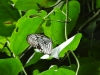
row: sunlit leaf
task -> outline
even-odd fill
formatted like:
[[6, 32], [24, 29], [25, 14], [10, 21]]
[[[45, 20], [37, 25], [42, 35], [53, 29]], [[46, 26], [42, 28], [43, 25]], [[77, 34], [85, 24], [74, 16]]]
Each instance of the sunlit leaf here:
[[7, 41], [5, 37], [1, 36], [0, 37], [0, 48], [1, 50], [4, 46], [6, 42]]
[[80, 42], [82, 35], [83, 34], [79, 33], [75, 35], [73, 36], [75, 36], [71, 42], [62, 50], [59, 56], [62, 57], [64, 56], [67, 51], [71, 50], [72, 51], [76, 50], [76, 49], [78, 46]]
[[47, 8], [51, 6], [55, 3], [56, 3], [57, 0], [19, 0], [15, 1], [13, 0], [13, 2], [16, 2], [15, 5], [16, 8], [20, 10], [25, 10], [34, 9], [38, 10], [42, 8]]
[[49, 69], [55, 70], [59, 68], [58, 67], [57, 65], [51, 65]]
[[39, 0], [17, 0], [15, 6], [17, 9], [22, 10], [26, 10], [35, 9], [39, 9], [38, 4], [37, 6], [37, 1]]
[[51, 59], [51, 57], [59, 59], [59, 56], [62, 57], [64, 56], [66, 52], [70, 50], [74, 51], [77, 47], [78, 46], [81, 39], [82, 35], [83, 34], [79, 33], [70, 38], [66, 41], [61, 44], [53, 49], [51, 55], [48, 57], [49, 56], [45, 57], [45, 55], [40, 58], [43, 59], [48, 59], [50, 57]]
[[22, 66], [21, 62], [17, 59], [13, 58], [8, 58], [10, 59], [0, 59], [0, 75], [18, 75], [18, 73], [22, 70]]
[[[43, 23], [43, 27], [45, 35], [46, 35], [51, 38], [54, 44], [60, 44], [65, 41], [64, 31], [65, 33], [64, 29], [65, 25], [64, 27], [65, 16], [61, 11], [60, 9], [55, 9], [54, 14], [53, 12], [50, 16], [50, 20], [48, 20], [44, 25]], [[59, 16], [58, 17], [58, 15], [59, 15]]]
[[14, 53], [16, 55], [20, 54], [22, 52], [29, 46], [26, 40], [27, 35], [34, 33], [36, 32], [34, 31], [36, 31], [43, 20], [43, 18], [46, 14], [46, 12], [44, 11], [42, 11], [38, 13], [37, 12], [36, 10], [29, 10], [23, 17], [19, 19], [16, 26], [17, 26], [13, 33], [12, 34], [10, 41], [11, 43], [10, 47], [11, 49]]
[[[69, 24], [68, 22], [67, 29], [67, 35], [69, 35], [74, 27], [77, 21], [80, 11], [80, 3], [76, 0], [71, 0], [73, 1], [69, 1], [69, 5], [68, 8], [69, 6], [68, 12], [68, 16], [71, 20]], [[63, 10], [65, 13], [66, 11], [66, 5], [64, 5]]]
[[[77, 47], [80, 41], [82, 35], [80, 34], [81, 33], [77, 34], [70, 38], [66, 41], [64, 42], [60, 45], [53, 49], [52, 52], [51, 56], [55, 58], [59, 58], [59, 53], [60, 55], [60, 56], [64, 56], [65, 52], [67, 52], [69, 50], [75, 50]], [[61, 52], [61, 53], [60, 54], [60, 52]]]
[[37, 75], [75, 75], [75, 72], [71, 70], [62, 68], [61, 68], [54, 70], [52, 69], [45, 71]]
[[32, 75], [36, 75], [39, 74], [39, 70], [34, 70], [32, 74]]

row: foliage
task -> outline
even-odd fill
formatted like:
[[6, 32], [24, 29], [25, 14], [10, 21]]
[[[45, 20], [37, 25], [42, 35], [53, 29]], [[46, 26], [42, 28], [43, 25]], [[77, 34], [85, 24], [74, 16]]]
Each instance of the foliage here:
[[[100, 0], [25, 0], [0, 0], [1, 5], [0, 6], [0, 57], [0, 75], [55, 75], [99, 75], [100, 65], [100, 49], [99, 45], [100, 41], [99, 37], [100, 33], [99, 27], [100, 28]], [[51, 39], [53, 44], [52, 47], [52, 51], [50, 55], [44, 54], [40, 52], [36, 51], [40, 49], [36, 49], [32, 47], [27, 43], [27, 39], [26, 39], [29, 34], [42, 34], [46, 36]]]

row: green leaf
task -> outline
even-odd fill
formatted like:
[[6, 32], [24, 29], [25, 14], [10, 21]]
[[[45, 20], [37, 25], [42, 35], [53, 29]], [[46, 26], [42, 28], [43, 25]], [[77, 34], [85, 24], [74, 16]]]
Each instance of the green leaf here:
[[100, 7], [100, 0], [96, 0], [96, 8], [99, 9]]
[[39, 70], [34, 70], [32, 74], [32, 75], [36, 75], [39, 74]]
[[48, 20], [47, 22], [43, 24], [43, 27], [45, 35], [46, 35], [51, 38], [54, 44], [60, 44], [65, 41], [64, 31], [65, 33], [64, 29], [65, 25], [64, 27], [64, 23], [61, 23], [65, 21], [65, 16], [60, 9], [56, 8], [58, 9], [55, 9], [54, 13], [51, 14], [49, 18], [50, 18], [51, 21]]
[[55, 70], [59, 68], [58, 67], [57, 65], [51, 65], [51, 67], [49, 69]]
[[80, 42], [82, 35], [83, 34], [80, 33], [76, 34], [73, 40], [62, 50], [59, 56], [62, 57], [64, 56], [67, 51], [72, 50], [72, 51], [76, 50], [76, 49], [78, 46]]
[[48, 8], [54, 5], [57, 1], [58, 0], [38, 0], [38, 3], [41, 7]]
[[75, 75], [75, 72], [71, 70], [63, 68], [58, 68], [60, 69], [53, 70], [51, 69], [43, 72], [37, 75]]
[[48, 70], [43, 72], [37, 75], [54, 75], [54, 73], [55, 75], [54, 70], [50, 69], [52, 70]]
[[4, 46], [6, 42], [7, 41], [5, 37], [1, 36], [0, 37], [0, 48], [1, 50]]
[[80, 33], [76, 34], [74, 38], [64, 49], [73, 50], [74, 51], [78, 46], [80, 42], [82, 35], [83, 34]]
[[[9, 57], [11, 57], [11, 53], [7, 47], [5, 47], [0, 51], [5, 54]], [[1, 54], [0, 54], [1, 57], [3, 55]]]
[[93, 57], [82, 57], [80, 58], [79, 59], [80, 65], [88, 64], [96, 62], [96, 59]]
[[38, 11], [34, 10], [29, 10], [23, 17], [19, 19], [16, 26], [17, 26], [13, 33], [12, 34], [10, 41], [11, 45], [10, 44], [10, 48], [14, 53], [16, 55], [20, 54], [22, 52], [29, 46], [26, 40], [27, 35], [34, 33], [36, 32], [34, 31], [36, 31], [43, 20], [43, 18], [46, 14], [46, 12], [44, 11], [42, 11], [38, 13]]
[[[15, 2], [15, 7], [20, 10], [29, 10], [29, 9], [35, 9], [38, 10], [43, 7], [43, 8], [47, 8], [53, 5], [58, 0], [55, 1], [55, 0], [17, 0], [17, 1], [12, 1]], [[37, 4], [39, 4], [38, 6]], [[40, 6], [39, 5], [40, 5]]]
[[81, 39], [82, 35], [83, 34], [79, 33], [75, 35], [64, 42], [58, 46], [53, 49], [52, 48], [52, 52], [50, 56], [49, 55], [47, 56], [46, 54], [41, 57], [41, 59], [43, 59], [54, 58], [59, 59], [59, 57], [64, 57], [65, 53], [70, 50], [74, 51], [77, 47], [78, 46]]
[[[80, 11], [80, 3], [76, 0], [71, 0], [73, 1], [69, 1], [69, 4], [68, 9], [69, 7], [68, 12], [68, 17], [72, 20], [70, 21], [72, 22], [68, 23], [67, 28], [67, 35], [69, 35], [74, 27], [77, 21]], [[65, 13], [66, 11], [66, 5], [64, 5], [63, 10]]]
[[35, 52], [29, 59], [26, 64], [25, 67], [29, 66], [36, 63], [36, 62], [40, 60], [40, 57], [44, 54], [37, 52]]
[[8, 36], [6, 37], [11, 36], [12, 33], [15, 27], [15, 24], [17, 20], [18, 20], [20, 16], [18, 10], [11, 8], [11, 6], [9, 2], [7, 1], [9, 0], [0, 0], [0, 35], [4, 36]]
[[8, 58], [10, 59], [0, 59], [0, 75], [18, 75], [18, 73], [22, 70], [22, 66], [21, 62], [17, 59], [13, 58]]
[[15, 7], [19, 10], [24, 10], [37, 9], [38, 11], [39, 8], [37, 4], [37, 1], [39, 0], [17, 0], [15, 4]]
[[57, 71], [56, 75], [75, 75], [75, 72], [71, 70], [63, 68], [59, 68]]
[[81, 65], [80, 68], [79, 73], [77, 74], [82, 75], [99, 75], [100, 74], [99, 70], [100, 72], [100, 61], [92, 62], [93, 63], [88, 63], [88, 64], [83, 61], [84, 63], [84, 65]]
[[74, 51], [77, 47], [79, 44], [80, 40], [82, 36], [81, 33], [79, 33], [70, 38], [66, 41], [61, 44], [53, 49], [51, 55], [51, 57], [57, 58], [58, 60], [59, 56], [62, 57], [64, 56], [66, 52], [70, 50]]

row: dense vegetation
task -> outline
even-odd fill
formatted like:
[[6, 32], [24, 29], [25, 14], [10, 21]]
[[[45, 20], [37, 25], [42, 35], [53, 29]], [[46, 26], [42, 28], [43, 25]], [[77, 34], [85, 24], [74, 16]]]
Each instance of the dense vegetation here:
[[[100, 0], [0, 0], [0, 75], [99, 75], [100, 73], [100, 45], [99, 47], [100, 41], [100, 29], [99, 31], [100, 25]], [[28, 44], [27, 39], [26, 39], [29, 34], [38, 34], [47, 36], [48, 38], [52, 40], [52, 52], [50, 55], [44, 54], [41, 52], [36, 51], [36, 48], [32, 47]]]

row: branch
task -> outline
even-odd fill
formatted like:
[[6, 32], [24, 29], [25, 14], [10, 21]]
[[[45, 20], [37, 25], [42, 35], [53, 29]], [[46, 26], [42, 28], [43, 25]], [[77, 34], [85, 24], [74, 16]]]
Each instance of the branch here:
[[80, 69], [80, 64], [78, 59], [74, 53], [73, 51], [70, 51], [74, 57], [77, 63], [77, 67], [76, 74], [74, 75], [78, 75], [79, 67]]
[[97, 17], [100, 13], [100, 9], [95, 13], [97, 14], [95, 14], [82, 25], [78, 30], [80, 32], [81, 31], [88, 26], [89, 23]]

